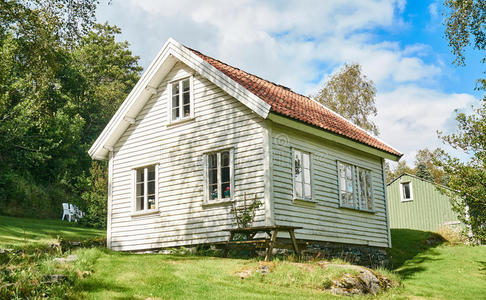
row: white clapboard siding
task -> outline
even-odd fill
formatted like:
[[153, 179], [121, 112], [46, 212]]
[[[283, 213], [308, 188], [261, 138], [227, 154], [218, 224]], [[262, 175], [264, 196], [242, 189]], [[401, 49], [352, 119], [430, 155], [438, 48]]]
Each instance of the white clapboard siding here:
[[[297, 238], [333, 242], [358, 244], [384, 247], [388, 246], [388, 235], [385, 205], [385, 197], [381, 158], [375, 157], [304, 134], [298, 133], [292, 129], [274, 124], [272, 128], [272, 146], [271, 157], [273, 192], [272, 197], [275, 223], [279, 225], [287, 225], [300, 226], [305, 228], [296, 231]], [[364, 212], [339, 207], [338, 187], [337, 160], [353, 164], [368, 169], [372, 172], [372, 178], [375, 213]], [[303, 150], [311, 153], [312, 164], [311, 169], [313, 196], [314, 203], [293, 202], [292, 159], [291, 148]]]
[[[264, 195], [263, 144], [263, 119], [251, 111], [244, 105], [181, 63], [177, 63], [157, 88], [157, 92], [146, 104], [135, 119], [135, 124], [130, 125], [114, 147], [112, 184], [111, 229], [111, 247], [116, 250], [140, 250], [223, 241], [229, 236], [223, 229], [233, 227], [234, 221], [230, 211], [230, 204], [204, 205], [203, 164], [202, 155], [206, 152], [225, 147], [232, 147], [234, 151], [234, 197], [239, 198], [246, 194], [255, 195], [263, 202]], [[149, 164], [159, 164], [158, 201], [158, 212], [154, 214], [137, 216], [133, 214], [132, 192], [132, 169]], [[168, 125], [168, 96], [167, 85], [171, 80], [193, 73], [194, 111], [194, 120], [184, 123]], [[265, 224], [265, 211], [261, 209], [257, 211], [255, 225]]]

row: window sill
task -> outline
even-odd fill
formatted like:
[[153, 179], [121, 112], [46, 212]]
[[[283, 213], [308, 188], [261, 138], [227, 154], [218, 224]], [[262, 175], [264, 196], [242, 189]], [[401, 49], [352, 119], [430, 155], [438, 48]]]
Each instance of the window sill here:
[[401, 202], [411, 202], [414, 200], [412, 199], [401, 199]]
[[313, 199], [297, 198], [293, 198], [293, 203], [296, 204], [305, 204], [310, 205], [308, 204], [315, 205], [317, 202], [319, 202]]
[[156, 214], [160, 212], [158, 209], [150, 209], [146, 210], [142, 210], [134, 212], [131, 215], [131, 217], [135, 217], [149, 215]]
[[231, 203], [233, 200], [230, 198], [226, 198], [228, 199], [211, 200], [207, 200], [202, 203], [203, 207], [218, 205], [227, 204]]
[[340, 205], [339, 208], [351, 210], [358, 212], [362, 212], [367, 213], [374, 214], [377, 212], [374, 210], [362, 209], [358, 209], [353, 207]]
[[175, 126], [181, 124], [187, 123], [195, 120], [195, 117], [188, 117], [179, 120], [173, 121], [171, 121], [165, 125], [168, 127]]

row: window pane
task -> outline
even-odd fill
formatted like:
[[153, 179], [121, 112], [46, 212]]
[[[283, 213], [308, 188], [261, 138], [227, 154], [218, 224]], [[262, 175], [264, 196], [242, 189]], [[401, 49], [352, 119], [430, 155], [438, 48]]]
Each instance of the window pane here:
[[222, 182], [222, 197], [225, 198], [229, 198], [231, 195], [230, 186], [230, 182]]
[[189, 117], [190, 115], [190, 105], [185, 105], [183, 108], [183, 112], [184, 118]]
[[311, 185], [309, 184], [305, 184], [304, 187], [304, 197], [308, 199], [312, 198], [311, 197]]
[[148, 179], [149, 181], [154, 180], [155, 180], [155, 166], [151, 166], [147, 168], [148, 170]]
[[148, 208], [146, 209], [155, 209], [155, 195], [149, 195], [148, 198]]
[[172, 84], [172, 95], [178, 95], [179, 93], [179, 82], [176, 82]]
[[410, 184], [408, 183], [404, 183], [403, 186], [403, 191], [404, 199], [409, 199], [411, 198], [410, 191]]
[[299, 151], [295, 151], [294, 154], [294, 170], [295, 182], [302, 182], [302, 163], [301, 154]]
[[148, 194], [151, 195], [155, 194], [155, 181], [152, 181], [148, 182]]
[[217, 154], [215, 153], [211, 154], [209, 154], [208, 157], [208, 162], [209, 168], [217, 168]]
[[309, 184], [310, 184], [310, 170], [308, 169], [304, 169], [304, 183]]
[[182, 81], [183, 91], [184, 92], [189, 92], [190, 87], [189, 82], [189, 78]]
[[303, 197], [302, 188], [302, 183], [298, 182], [296, 182], [294, 186], [295, 188], [295, 195], [297, 198], [301, 198]]
[[189, 105], [190, 103], [190, 93], [188, 92], [184, 92], [183, 95], [183, 104], [185, 105]]
[[136, 171], [137, 175], [136, 178], [137, 176], [136, 182], [139, 183], [144, 181], [144, 169], [139, 169]]
[[143, 196], [141, 197], [137, 197], [136, 200], [136, 210], [143, 210], [144, 208], [144, 198]]
[[217, 199], [218, 197], [218, 195], [217, 184], [213, 184], [215, 185], [209, 185], [210, 199]]
[[221, 154], [221, 165], [222, 167], [226, 167], [230, 165], [230, 158], [229, 151], [223, 151]]
[[217, 177], [217, 154], [213, 153], [215, 154], [209, 154], [208, 157], [208, 184], [210, 199], [214, 199], [218, 198]]
[[303, 155], [303, 166], [305, 169], [309, 169], [310, 167], [310, 158], [309, 154], [305, 153]]
[[145, 195], [144, 194], [144, 183], [142, 182], [143, 183], [139, 183], [137, 184], [137, 188], [136, 195], [137, 197]]
[[172, 111], [172, 120], [176, 120], [179, 119], [179, 108], [173, 108]]
[[172, 108], [178, 108], [180, 104], [179, 103], [179, 96], [177, 95], [173, 95], [172, 98]]

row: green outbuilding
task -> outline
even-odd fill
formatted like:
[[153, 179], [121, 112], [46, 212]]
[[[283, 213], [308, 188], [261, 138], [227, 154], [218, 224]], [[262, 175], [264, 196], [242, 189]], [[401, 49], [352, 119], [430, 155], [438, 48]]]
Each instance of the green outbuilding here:
[[390, 228], [404, 228], [429, 231], [436, 231], [442, 226], [455, 226], [460, 224], [455, 213], [452, 210], [449, 198], [438, 190], [435, 183], [410, 174], [405, 173], [395, 179], [387, 185]]

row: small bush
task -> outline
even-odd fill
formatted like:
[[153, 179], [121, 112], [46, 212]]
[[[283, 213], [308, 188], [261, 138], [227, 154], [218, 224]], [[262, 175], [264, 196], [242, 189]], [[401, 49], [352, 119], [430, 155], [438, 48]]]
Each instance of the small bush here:
[[465, 243], [467, 242], [467, 238], [463, 231], [463, 229], [459, 226], [451, 226], [443, 225], [445, 226], [440, 226], [437, 232], [446, 242], [452, 245], [466, 244]]

